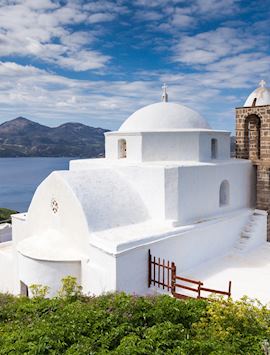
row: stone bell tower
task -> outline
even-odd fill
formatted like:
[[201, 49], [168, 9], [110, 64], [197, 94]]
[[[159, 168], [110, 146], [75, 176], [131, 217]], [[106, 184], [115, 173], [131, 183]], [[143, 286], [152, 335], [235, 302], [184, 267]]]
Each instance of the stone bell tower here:
[[251, 93], [247, 99], [243, 107], [236, 108], [236, 158], [246, 159], [250, 159], [256, 168], [257, 172], [257, 182], [256, 187], [257, 191], [256, 208], [268, 211], [267, 238], [270, 242], [270, 88], [267, 89], [265, 81], [261, 81], [258, 88]]

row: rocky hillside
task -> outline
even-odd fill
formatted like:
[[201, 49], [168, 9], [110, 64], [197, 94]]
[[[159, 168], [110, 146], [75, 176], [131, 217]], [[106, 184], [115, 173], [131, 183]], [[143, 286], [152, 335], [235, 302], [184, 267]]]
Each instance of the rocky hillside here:
[[77, 123], [66, 123], [53, 128], [42, 125], [22, 117], [17, 118], [6, 122], [0, 125], [0, 157], [26, 157], [30, 156], [49, 157], [59, 157], [63, 156], [70, 157], [97, 157], [104, 155], [104, 134], [107, 130], [100, 128], [96, 128]]

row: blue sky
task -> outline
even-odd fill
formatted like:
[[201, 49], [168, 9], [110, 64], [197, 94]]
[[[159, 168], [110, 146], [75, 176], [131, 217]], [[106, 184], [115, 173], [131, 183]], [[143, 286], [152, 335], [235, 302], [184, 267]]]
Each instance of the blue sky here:
[[263, 79], [269, 82], [270, 64], [270, 9], [268, 1], [212, 0], [133, 0], [100, 0], [94, 1], [72, 0], [0, 0], [0, 123], [20, 115], [44, 124], [55, 126], [68, 121], [73, 121], [116, 130], [124, 119], [140, 107], [160, 100], [162, 83], [167, 82], [170, 101], [184, 104], [200, 112], [209, 122], [213, 128], [234, 131], [234, 108], [243, 104], [248, 94], [257, 87], [259, 81]]

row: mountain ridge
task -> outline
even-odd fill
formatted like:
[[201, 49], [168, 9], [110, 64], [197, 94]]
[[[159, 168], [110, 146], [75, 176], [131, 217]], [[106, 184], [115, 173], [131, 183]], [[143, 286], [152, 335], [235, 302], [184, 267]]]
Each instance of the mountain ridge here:
[[55, 127], [49, 127], [30, 120], [24, 117], [20, 116], [16, 118], [0, 124], [0, 157], [64, 157], [75, 157], [90, 158], [104, 156], [104, 133], [110, 131], [99, 127], [93, 127], [85, 125], [81, 123], [73, 122], [68, 122]]

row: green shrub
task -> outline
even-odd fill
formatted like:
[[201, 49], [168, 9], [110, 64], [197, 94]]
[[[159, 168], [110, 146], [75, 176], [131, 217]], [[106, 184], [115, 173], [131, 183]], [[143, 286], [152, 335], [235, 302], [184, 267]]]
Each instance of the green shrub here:
[[34, 284], [29, 287], [33, 298], [44, 298], [48, 295], [49, 289], [49, 287], [48, 286], [44, 286], [39, 284]]
[[18, 213], [17, 211], [8, 209], [6, 208], [0, 208], [0, 221], [7, 220], [9, 219], [12, 214], [14, 214]]
[[33, 300], [25, 297], [14, 297], [10, 295], [0, 294], [0, 354], [60, 354], [74, 355], [105, 354], [144, 355], [183, 354], [188, 355], [265, 354], [263, 346], [266, 350], [270, 339], [270, 311], [259, 303], [245, 298], [240, 301], [210, 301], [192, 299], [188, 300], [177, 300], [168, 296], [142, 297], [120, 293], [108, 294], [98, 297], [81, 297], [81, 291], [72, 277], [64, 280], [60, 294], [56, 298], [50, 299], [44, 298], [44, 293], [40, 285], [36, 285], [36, 296]]
[[61, 280], [62, 284], [62, 285], [58, 293], [58, 297], [72, 300], [70, 299], [76, 299], [81, 296], [82, 296], [82, 287], [79, 285], [78, 285], [76, 277], [70, 276], [66, 276]]

